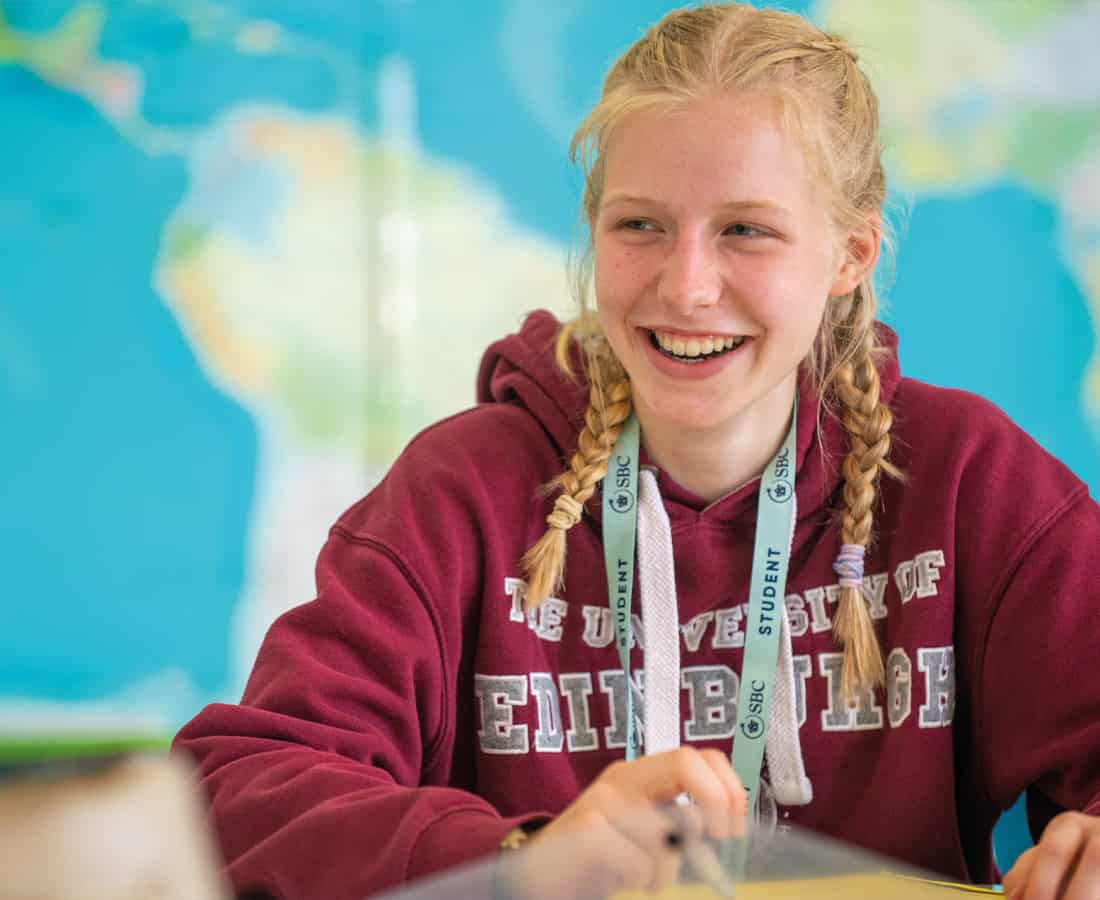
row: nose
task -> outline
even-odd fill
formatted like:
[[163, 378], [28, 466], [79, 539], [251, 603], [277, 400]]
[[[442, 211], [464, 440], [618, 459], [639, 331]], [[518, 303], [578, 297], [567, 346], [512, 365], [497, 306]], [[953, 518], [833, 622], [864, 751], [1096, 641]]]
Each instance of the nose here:
[[721, 296], [722, 280], [716, 249], [702, 236], [680, 234], [669, 248], [661, 273], [658, 288], [659, 299], [678, 314], [689, 315], [697, 310], [715, 305]]

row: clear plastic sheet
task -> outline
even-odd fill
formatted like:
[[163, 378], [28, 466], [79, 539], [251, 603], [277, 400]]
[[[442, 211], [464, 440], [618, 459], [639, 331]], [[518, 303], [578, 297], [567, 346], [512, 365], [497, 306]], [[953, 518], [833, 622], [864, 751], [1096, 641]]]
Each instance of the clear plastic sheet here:
[[[720, 897], [735, 897], [741, 900], [813, 900], [836, 897], [925, 898], [932, 900], [1000, 893], [995, 889], [952, 884], [912, 866], [799, 828], [784, 828], [765, 834], [762, 829], [744, 848], [740, 839], [710, 840], [697, 829], [679, 827], [675, 808], [636, 812], [636, 817], [662, 816], [674, 840], [656, 843], [654, 867], [662, 873], [661, 882], [625, 888], [612, 870], [617, 862], [600, 848], [600, 835], [582, 835], [553, 841], [548, 835], [518, 851], [505, 851], [490, 858], [384, 895], [389, 900], [492, 898], [499, 900], [542, 900], [553, 896], [588, 900], [641, 900], [655, 897], [664, 900], [710, 900]], [[632, 824], [626, 829], [634, 833], [647, 827]], [[744, 861], [741, 869], [736, 862], [740, 851]]]

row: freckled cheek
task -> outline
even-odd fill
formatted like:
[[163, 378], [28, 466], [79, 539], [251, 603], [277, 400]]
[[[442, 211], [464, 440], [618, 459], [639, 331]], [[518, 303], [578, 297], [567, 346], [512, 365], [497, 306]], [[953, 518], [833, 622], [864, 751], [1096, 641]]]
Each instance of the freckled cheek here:
[[595, 280], [595, 294], [598, 311], [606, 329], [611, 320], [619, 314], [622, 306], [621, 287], [616, 279], [604, 273], [597, 272]]
[[756, 318], [766, 333], [775, 336], [782, 336], [785, 344], [790, 343], [791, 347], [810, 341], [816, 333], [820, 320], [820, 306], [809, 302], [799, 295], [782, 294], [766, 298], [757, 309]]
[[627, 314], [636, 306], [643, 297], [643, 281], [637, 261], [631, 259], [627, 254], [597, 256], [594, 273], [597, 302], [602, 312], [611, 313]]
[[759, 322], [770, 329], [781, 328], [785, 330], [798, 329], [801, 324], [813, 330], [825, 303], [827, 289], [820, 284], [818, 279], [810, 278], [796, 267], [785, 269], [772, 270], [767, 273], [754, 273], [759, 276], [743, 282], [746, 295], [753, 298], [754, 313]]
[[624, 304], [620, 286], [614, 278], [602, 277], [597, 271], [595, 281], [596, 311], [603, 331], [610, 341], [613, 348], [618, 354], [622, 349], [622, 340], [621, 336], [624, 332], [624, 317], [629, 308]]

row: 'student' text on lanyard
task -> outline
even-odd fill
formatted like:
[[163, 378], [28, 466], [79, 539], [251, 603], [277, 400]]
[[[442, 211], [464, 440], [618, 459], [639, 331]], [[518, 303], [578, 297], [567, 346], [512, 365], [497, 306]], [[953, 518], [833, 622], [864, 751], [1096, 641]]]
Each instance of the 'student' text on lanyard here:
[[[786, 438], [762, 474], [757, 512], [747, 627], [731, 759], [735, 770], [747, 791], [750, 811], [757, 800], [778, 650], [783, 603], [795, 517], [795, 457], [797, 418], [797, 396]], [[603, 537], [608, 596], [620, 660], [627, 683], [626, 700], [627, 760], [637, 757], [641, 743], [635, 718], [630, 666], [631, 620], [637, 518], [639, 429], [636, 416], [631, 413], [609, 459], [603, 492]]]

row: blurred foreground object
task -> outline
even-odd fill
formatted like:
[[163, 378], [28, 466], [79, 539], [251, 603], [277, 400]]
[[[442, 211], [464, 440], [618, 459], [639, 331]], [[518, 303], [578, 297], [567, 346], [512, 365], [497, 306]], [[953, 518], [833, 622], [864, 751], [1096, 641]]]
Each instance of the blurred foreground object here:
[[[586, 833], [527, 843], [524, 848], [429, 878], [384, 895], [380, 900], [532, 900], [548, 896], [546, 884], [567, 885], [553, 893], [554, 900], [717, 900], [808, 900], [867, 897], [879, 900], [951, 900], [1003, 894], [999, 886], [978, 886], [945, 881], [933, 873], [799, 827], [770, 828], [758, 824], [753, 830], [746, 853], [747, 864], [739, 878], [731, 868], [718, 878], [710, 872], [714, 865], [728, 866], [741, 842], [736, 838], [718, 841], [685, 832], [676, 844], [684, 853], [680, 867], [663, 867], [668, 878], [662, 884], [627, 890], [591, 866], [570, 882], [562, 882], [560, 872], [581, 869], [579, 862], [593, 856]], [[647, 832], [646, 818], [662, 816], [671, 823], [677, 821], [670, 808], [648, 809], [638, 807], [625, 811], [615, 830], [621, 834]], [[694, 844], [716, 862], [703, 865], [689, 852]], [[605, 856], [613, 870], [615, 861]]]
[[224, 900], [230, 896], [228, 886], [222, 881], [213, 841], [205, 827], [196, 783], [186, 765], [173, 757], [139, 754], [67, 761], [0, 769], [0, 900], [139, 900]]

